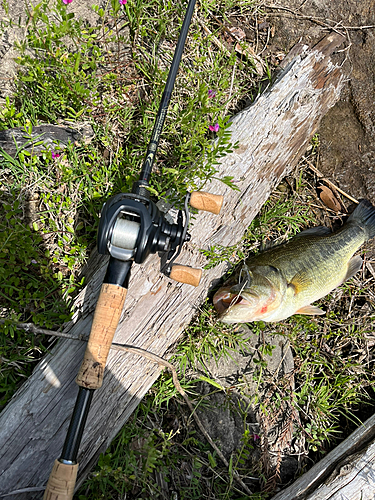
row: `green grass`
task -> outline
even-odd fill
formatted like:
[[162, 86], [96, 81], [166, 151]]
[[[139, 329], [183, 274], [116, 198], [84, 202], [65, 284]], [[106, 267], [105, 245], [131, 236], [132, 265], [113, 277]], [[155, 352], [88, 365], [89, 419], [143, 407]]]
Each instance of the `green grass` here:
[[[14, 97], [7, 97], [0, 110], [0, 130], [21, 126], [27, 134], [40, 123], [62, 123], [69, 126], [84, 122], [91, 124], [95, 136], [89, 144], [72, 144], [62, 151], [57, 147], [45, 151], [42, 155], [20, 148], [14, 159], [4, 152], [0, 156], [0, 266], [1, 270], [0, 297], [3, 317], [8, 323], [0, 327], [1, 355], [5, 361], [2, 366], [4, 392], [0, 397], [3, 406], [32, 369], [31, 358], [38, 359], [43, 348], [42, 338], [34, 339], [38, 346], [36, 350], [27, 335], [16, 334], [25, 341], [27, 355], [17, 378], [12, 371], [14, 356], [19, 356], [19, 347], [15, 350], [8, 341], [13, 321], [30, 321], [47, 328], [58, 328], [71, 317], [72, 300], [83, 283], [80, 271], [95, 243], [99, 212], [104, 202], [111, 194], [130, 191], [142, 164], [182, 21], [185, 7], [177, 3], [130, 1], [122, 8], [117, 0], [108, 1], [106, 9], [95, 8], [98, 23], [91, 27], [74, 16], [74, 5], [66, 6], [61, 1], [43, 0], [28, 12], [26, 39], [17, 44], [19, 69]], [[245, 87], [254, 80], [254, 67], [250, 61], [238, 62], [234, 52], [229, 57], [216, 49], [209, 36], [202, 37], [200, 25], [193, 21], [185, 52], [191, 55], [182, 61], [161, 141], [150, 190], [153, 197], [163, 197], [180, 204], [188, 188], [200, 188], [215, 175], [218, 159], [233, 149], [227, 129], [227, 113], [246, 92]], [[251, 12], [253, 3], [240, 0], [235, 2], [203, 3], [200, 12], [201, 18], [210, 25], [209, 12]], [[217, 122], [221, 125], [214, 144], [207, 126]], [[235, 63], [240, 70], [231, 82]]]
[[[96, 9], [98, 24], [90, 28], [72, 14], [74, 9], [59, 2], [43, 0], [30, 11], [26, 41], [19, 44], [19, 73], [14, 96], [6, 99], [0, 111], [0, 130], [24, 126], [25, 133], [40, 123], [91, 124], [95, 136], [89, 144], [72, 144], [63, 150], [47, 150], [41, 155], [20, 149], [14, 159], [3, 153], [0, 157], [0, 303], [4, 324], [0, 324], [1, 387], [0, 405], [4, 407], [45, 351], [45, 339], [14, 328], [16, 322], [31, 322], [50, 329], [60, 327], [71, 318], [74, 296], [84, 283], [80, 273], [95, 242], [101, 204], [112, 194], [129, 190], [141, 167], [185, 9], [181, 3], [129, 0], [123, 9], [116, 0], [109, 1], [106, 9]], [[209, 299], [185, 333], [172, 358], [186, 393], [200, 408], [210, 402], [199, 393], [200, 383], [207, 382], [212, 392], [224, 394], [228, 405], [239, 414], [243, 422], [241, 443], [226, 468], [198, 431], [174, 386], [170, 374], [164, 371], [106, 452], [77, 495], [76, 499], [163, 498], [162, 485], [166, 480], [173, 498], [199, 499], [214, 498], [240, 500], [247, 497], [234, 481], [234, 472], [253, 477], [254, 500], [267, 498], [273, 486], [263, 459], [255, 466], [250, 457], [258, 445], [248, 424], [250, 406], [232, 407], [231, 390], [236, 390], [266, 414], [289, 405], [300, 415], [300, 425], [295, 428], [295, 437], [303, 437], [315, 460], [324, 455], [343, 431], [358, 423], [358, 409], [373, 396], [370, 387], [374, 374], [367, 341], [374, 322], [373, 304], [367, 298], [373, 296], [374, 280], [368, 275], [345, 284], [323, 301], [327, 316], [311, 319], [299, 315], [273, 326], [260, 322], [250, 326], [261, 339], [268, 333], [288, 337], [295, 359], [295, 386], [292, 391], [282, 379], [265, 404], [247, 391], [244, 383], [230, 389], [222, 387], [204, 368], [207, 360], [231, 357], [236, 350], [247, 350], [247, 341], [236, 327], [219, 325]], [[261, 83], [253, 62], [219, 50], [193, 19], [184, 57], [170, 106], [151, 185], [151, 195], [179, 203], [188, 188], [202, 188], [215, 174], [218, 160], [234, 148], [227, 131], [227, 117], [241, 106], [241, 100], [255, 96]], [[234, 265], [272, 241], [281, 241], [310, 226], [324, 223], [322, 212], [311, 207], [316, 203], [312, 180], [300, 170], [272, 194], [238, 246], [229, 248], [217, 246], [205, 251], [210, 267], [226, 259]], [[251, 0], [203, 0], [196, 13], [214, 35], [222, 28], [214, 19], [250, 19], [258, 4]], [[274, 346], [266, 341], [256, 350], [254, 380], [258, 387], [268, 387], [267, 362]], [[208, 125], [218, 122], [220, 127], [214, 143]], [[318, 137], [313, 138], [311, 155], [318, 150]], [[371, 308], [364, 315], [362, 306], [369, 301]], [[266, 61], [266, 78], [271, 78]]]

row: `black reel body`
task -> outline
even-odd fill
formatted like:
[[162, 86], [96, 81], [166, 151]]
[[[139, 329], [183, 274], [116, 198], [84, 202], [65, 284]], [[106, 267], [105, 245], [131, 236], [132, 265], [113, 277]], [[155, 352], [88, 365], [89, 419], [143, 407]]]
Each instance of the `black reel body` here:
[[179, 211], [177, 224], [170, 224], [152, 201], [138, 194], [126, 193], [121, 193], [111, 197], [104, 205], [102, 209], [97, 241], [99, 254], [109, 254], [116, 259], [123, 261], [131, 260], [139, 264], [143, 263], [151, 253], [162, 252], [169, 252], [168, 258], [171, 258], [177, 248], [185, 242], [190, 240], [190, 236], [187, 232], [188, 214], [187, 207], [185, 211], [185, 225], [183, 221], [184, 218], [181, 211]]

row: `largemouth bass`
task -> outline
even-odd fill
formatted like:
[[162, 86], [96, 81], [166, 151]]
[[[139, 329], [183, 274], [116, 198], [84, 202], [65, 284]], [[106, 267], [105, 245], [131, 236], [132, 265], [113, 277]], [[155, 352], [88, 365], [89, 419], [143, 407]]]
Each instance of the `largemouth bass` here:
[[359, 255], [352, 257], [363, 243], [375, 236], [375, 208], [368, 200], [362, 200], [343, 226], [338, 230], [332, 233], [329, 228], [322, 226], [305, 230], [287, 242], [249, 258], [241, 269], [237, 283], [233, 287], [230, 281], [217, 291], [213, 299], [215, 307], [219, 314], [219, 319], [225, 323], [240, 323], [256, 321], [274, 322], [285, 319], [294, 314], [305, 314], [309, 315], [324, 314], [322, 310], [311, 304], [325, 296], [342, 283], [355, 275], [362, 267], [362, 259]]

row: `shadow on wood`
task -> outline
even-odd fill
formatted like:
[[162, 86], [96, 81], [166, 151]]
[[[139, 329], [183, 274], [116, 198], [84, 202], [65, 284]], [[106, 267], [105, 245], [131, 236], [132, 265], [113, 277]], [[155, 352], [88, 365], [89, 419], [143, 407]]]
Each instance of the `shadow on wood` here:
[[[216, 179], [205, 189], [214, 194], [222, 194], [226, 197], [220, 215], [201, 213], [195, 218], [191, 232], [192, 238], [179, 259], [180, 264], [203, 268], [207, 260], [198, 250], [219, 244], [226, 246], [235, 244], [240, 238], [279, 181], [292, 170], [306, 149], [312, 136], [317, 130], [321, 118], [338, 99], [344, 78], [340, 68], [331, 62], [330, 55], [344, 40], [339, 34], [333, 34], [328, 36], [314, 48], [299, 46], [300, 53], [286, 67], [270, 90], [259, 96], [252, 106], [234, 117], [231, 124], [232, 142], [238, 142], [238, 149], [222, 160], [217, 177], [232, 175], [241, 192], [235, 191]], [[74, 382], [85, 348], [83, 341], [61, 340], [35, 369], [33, 374], [17, 393], [1, 415], [0, 456], [0, 494], [18, 489], [45, 485], [54, 460], [59, 456], [78, 389]], [[130, 344], [163, 356], [178, 339], [211, 288], [228, 268], [225, 262], [204, 273], [200, 285], [196, 288], [174, 282], [160, 273], [160, 263], [157, 256], [152, 256], [141, 266], [135, 266], [130, 282], [124, 310], [115, 337], [115, 342]], [[160, 368], [152, 362], [136, 355], [112, 350], [108, 360], [103, 387], [95, 393], [79, 456], [80, 467], [77, 485], [81, 484], [101, 453], [123, 425], [160, 373]], [[95, 271], [89, 283], [75, 301], [76, 312], [73, 321], [64, 330], [74, 336], [88, 334], [96, 301], [105, 271], [106, 258], [99, 258], [93, 264]], [[26, 499], [41, 498], [42, 492], [29, 493]]]

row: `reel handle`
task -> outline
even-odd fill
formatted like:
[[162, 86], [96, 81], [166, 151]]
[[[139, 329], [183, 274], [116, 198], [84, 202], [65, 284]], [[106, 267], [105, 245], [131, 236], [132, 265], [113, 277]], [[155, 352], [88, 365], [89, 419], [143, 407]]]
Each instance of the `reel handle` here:
[[177, 264], [172, 266], [169, 276], [172, 279], [176, 281], [194, 286], [198, 286], [202, 275], [202, 269], [194, 268]]
[[126, 297], [127, 289], [116, 284], [103, 283], [95, 310], [94, 317], [89, 339], [82, 363], [76, 381], [78, 385], [86, 389], [97, 389], [102, 385], [105, 366], [115, 332], [120, 319]]
[[210, 212], [217, 215], [220, 211], [222, 207], [223, 201], [223, 195], [216, 195], [212, 194], [202, 191], [193, 191], [190, 197], [189, 204], [194, 208], [201, 210]]
[[59, 460], [55, 460], [54, 465], [52, 470], [44, 493], [43, 500], [72, 500], [74, 493], [78, 469], [78, 464], [62, 464]]
[[[223, 195], [216, 195], [201, 191], [193, 191], [188, 199], [189, 204], [194, 208], [210, 212], [217, 215], [220, 211], [223, 203]], [[173, 264], [171, 268], [169, 275], [170, 278], [176, 281], [194, 286], [198, 286], [202, 275], [202, 270], [200, 269], [190, 267], [177, 264]]]

